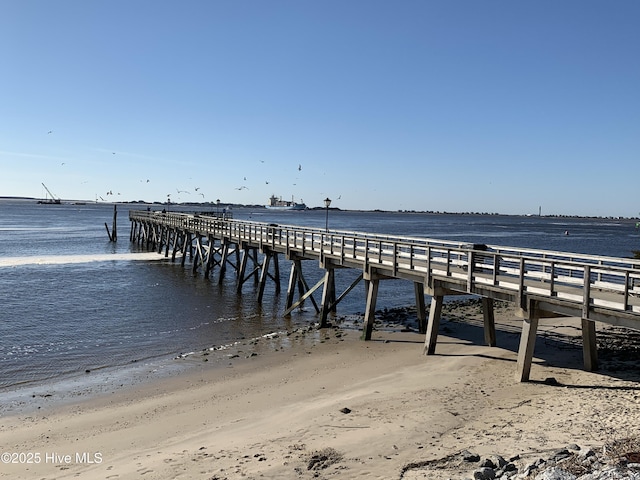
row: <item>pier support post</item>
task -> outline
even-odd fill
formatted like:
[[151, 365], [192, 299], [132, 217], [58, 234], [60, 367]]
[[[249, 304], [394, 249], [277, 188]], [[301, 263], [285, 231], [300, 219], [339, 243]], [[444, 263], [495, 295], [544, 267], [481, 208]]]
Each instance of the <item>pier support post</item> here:
[[365, 282], [368, 286], [367, 297], [364, 322], [362, 336], [361, 338], [366, 341], [371, 340], [372, 333], [375, 319], [375, 314], [376, 304], [379, 286], [379, 278], [371, 278]]
[[596, 371], [598, 368], [598, 357], [597, 353], [596, 330], [595, 322], [589, 319], [581, 318], [582, 326], [583, 353], [584, 367], [586, 371]]
[[226, 264], [228, 260], [230, 247], [231, 243], [229, 239], [225, 237], [222, 241], [221, 253], [220, 268], [218, 284], [222, 284], [223, 280], [226, 270]]
[[170, 246], [172, 237], [174, 237], [176, 233], [175, 229], [168, 227], [167, 230], [166, 242], [165, 247], [165, 251], [164, 255], [166, 259], [167, 258], [169, 253]]
[[[324, 278], [319, 281], [311, 288], [309, 286], [304, 277], [302, 269], [302, 262], [303, 258], [296, 255], [289, 254], [288, 259], [292, 261], [292, 265], [288, 287], [285, 306], [284, 317], [289, 316], [294, 309], [302, 306], [308, 297], [312, 303], [317, 314], [321, 313], [321, 310], [318, 306], [313, 296], [313, 292], [321, 286], [324, 286], [325, 280]], [[299, 299], [294, 303], [296, 284], [299, 292]]]
[[200, 265], [204, 265], [207, 260], [207, 255], [205, 251], [205, 247], [202, 241], [203, 236], [196, 232], [196, 251], [192, 261], [192, 272], [195, 274], [197, 270]]
[[484, 325], [484, 336], [485, 342], [488, 346], [495, 347], [496, 345], [496, 336], [495, 321], [493, 299], [486, 297], [482, 297], [482, 305]]
[[[264, 254], [263, 263], [261, 268], [257, 299], [260, 304], [262, 301], [266, 282], [269, 277], [273, 279], [275, 283], [275, 292], [277, 295], [280, 291], [280, 282], [278, 258], [278, 253], [265, 248], [263, 252]], [[269, 265], [273, 259], [274, 271], [274, 275], [269, 275]]]
[[263, 298], [264, 290], [265, 289], [269, 265], [271, 260], [271, 256], [269, 254], [265, 253], [264, 257], [260, 276], [258, 292], [257, 299], [258, 303], [261, 303]]
[[[304, 289], [301, 276], [302, 274], [302, 261], [298, 258], [293, 258], [289, 281], [287, 290], [285, 306], [285, 310], [290, 309], [293, 304], [293, 298], [294, 300], [296, 285], [300, 296], [302, 296], [304, 292]], [[302, 305], [304, 301], [300, 304]]]
[[172, 262], [175, 261], [176, 256], [178, 251], [180, 247], [184, 241], [184, 235], [185, 235], [183, 230], [176, 230], [174, 238], [174, 242], [172, 252]]
[[328, 324], [327, 320], [329, 312], [332, 310], [332, 306], [335, 301], [335, 269], [330, 265], [325, 265], [326, 270], [324, 284], [321, 307], [321, 315], [320, 328], [326, 328]]
[[432, 298], [429, 314], [429, 319], [425, 338], [424, 353], [426, 355], [433, 355], [435, 352], [442, 310], [444, 299], [444, 295], [433, 295]]
[[517, 369], [515, 377], [517, 382], [525, 382], [529, 380], [538, 328], [539, 318], [535, 301], [529, 301], [527, 311], [522, 311], [523, 317], [523, 324], [517, 359]]
[[158, 241], [156, 242], [157, 252], [159, 254], [161, 254], [163, 245], [162, 241], [164, 237], [164, 232], [167, 227], [163, 226], [159, 226], [159, 230]]
[[215, 265], [215, 254], [216, 250], [215, 245], [215, 237], [211, 234], [209, 234], [208, 237], [205, 257], [206, 257], [204, 272], [204, 278], [208, 279], [210, 277], [210, 273], [213, 269]]
[[424, 284], [420, 282], [414, 282], [414, 289], [416, 302], [417, 318], [419, 329], [419, 333], [424, 334], [426, 333], [427, 325], [426, 313], [424, 293]]
[[190, 255], [191, 254], [192, 244], [192, 234], [191, 232], [187, 232], [183, 241], [182, 255], [181, 260], [181, 266], [184, 266], [187, 256], [188, 251]]
[[[246, 242], [241, 243], [242, 253], [238, 271], [237, 293], [241, 293], [243, 284], [251, 277], [255, 278], [253, 283], [258, 284], [258, 276], [259, 266], [257, 256], [257, 248], [249, 246]], [[252, 260], [254, 268], [246, 277], [245, 274], [249, 260]]]

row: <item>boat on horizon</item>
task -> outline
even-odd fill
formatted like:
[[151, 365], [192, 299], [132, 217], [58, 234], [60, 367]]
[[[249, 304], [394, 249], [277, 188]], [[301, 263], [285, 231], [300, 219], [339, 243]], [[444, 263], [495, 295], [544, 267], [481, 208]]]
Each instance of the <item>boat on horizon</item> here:
[[[36, 202], [39, 204], [55, 204], [59, 205], [61, 204], [61, 200], [53, 195], [48, 188], [43, 182], [42, 185], [44, 188], [46, 192], [45, 194], [45, 198]], [[48, 197], [50, 196], [51, 198]]]
[[265, 205], [267, 209], [278, 210], [305, 210], [308, 208], [301, 198], [300, 203], [295, 202], [293, 195], [291, 201], [283, 200], [282, 201], [282, 197], [277, 197], [273, 194], [269, 199], [269, 204]]

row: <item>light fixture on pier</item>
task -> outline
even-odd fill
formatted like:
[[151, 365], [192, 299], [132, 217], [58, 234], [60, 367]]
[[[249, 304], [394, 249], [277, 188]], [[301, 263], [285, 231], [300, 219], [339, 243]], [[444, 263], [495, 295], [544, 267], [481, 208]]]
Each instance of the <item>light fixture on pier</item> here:
[[326, 212], [325, 231], [329, 232], [328, 231], [328, 217], [329, 207], [331, 203], [331, 199], [327, 197], [327, 198], [324, 199], [324, 204], [326, 208]]
[[220, 201], [221, 203], [220, 199], [217, 199], [216, 201], [217, 207], [216, 212], [216, 216], [219, 216], [219, 211]]

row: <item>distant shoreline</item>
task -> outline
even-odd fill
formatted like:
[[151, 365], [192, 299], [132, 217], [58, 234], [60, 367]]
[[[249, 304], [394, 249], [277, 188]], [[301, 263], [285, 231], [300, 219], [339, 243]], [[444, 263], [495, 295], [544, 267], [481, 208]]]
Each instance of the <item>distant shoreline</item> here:
[[[362, 212], [376, 213], [375, 212], [391, 214], [395, 213], [408, 214], [449, 215], [488, 216], [495, 217], [526, 217], [581, 219], [631, 220], [638, 221], [640, 217], [638, 216], [627, 217], [621, 216], [597, 216], [575, 215], [553, 214], [546, 215], [526, 214], [513, 214], [482, 212], [455, 212], [423, 210], [382, 210], [378, 209], [366, 210], [355, 209], [353, 210], [334, 207], [329, 207], [329, 211]], [[173, 203], [172, 201], [171, 205], [184, 207], [229, 208], [251, 208], [268, 210], [264, 205], [254, 204], [244, 204], [222, 203], [218, 204], [215, 202], [193, 202]], [[159, 206], [166, 205], [166, 202], [123, 201], [115, 202], [74, 199], [62, 200], [62, 204], [89, 204], [112, 205], [157, 205]], [[31, 197], [9, 196], [0, 196], [0, 201], [9, 200], [37, 201], [42, 199]], [[325, 207], [310, 207], [306, 209], [312, 211], [325, 210]]]

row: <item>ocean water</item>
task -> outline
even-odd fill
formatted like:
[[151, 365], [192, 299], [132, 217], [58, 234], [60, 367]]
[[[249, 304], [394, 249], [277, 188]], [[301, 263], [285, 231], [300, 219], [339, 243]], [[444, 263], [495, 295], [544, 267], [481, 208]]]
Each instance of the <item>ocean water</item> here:
[[[21, 385], [30, 385], [84, 375], [86, 371], [121, 368], [147, 362], [170, 361], [181, 354], [219, 346], [313, 323], [319, 320], [310, 302], [286, 319], [282, 315], [290, 266], [284, 258], [280, 261], [282, 292], [276, 296], [273, 284], [268, 284], [262, 304], [256, 302], [257, 289], [252, 282], [246, 282], [240, 295], [235, 292], [235, 272], [229, 268], [223, 283], [218, 283], [217, 268], [209, 279], [142, 247], [129, 242], [128, 205], [118, 205], [118, 242], [110, 242], [104, 224], [112, 225], [113, 206], [104, 204], [70, 205], [39, 205], [33, 201], [0, 200], [0, 394]], [[640, 250], [640, 230], [636, 229], [634, 220], [464, 215], [435, 215], [412, 213], [352, 212], [330, 210], [329, 227], [334, 229], [561, 251], [607, 256], [630, 257], [632, 250]], [[234, 210], [235, 219], [325, 228], [326, 211], [282, 212], [243, 208]], [[413, 286], [408, 282], [395, 280], [381, 283], [377, 305], [379, 309], [413, 304]], [[338, 307], [338, 316], [364, 312], [365, 294], [364, 287], [354, 289]], [[311, 286], [323, 275], [315, 262], [304, 262], [305, 278]], [[359, 273], [345, 270], [336, 274], [337, 289], [342, 292]], [[318, 303], [322, 294], [318, 291], [315, 296]], [[181, 211], [194, 211], [184, 206]]]

